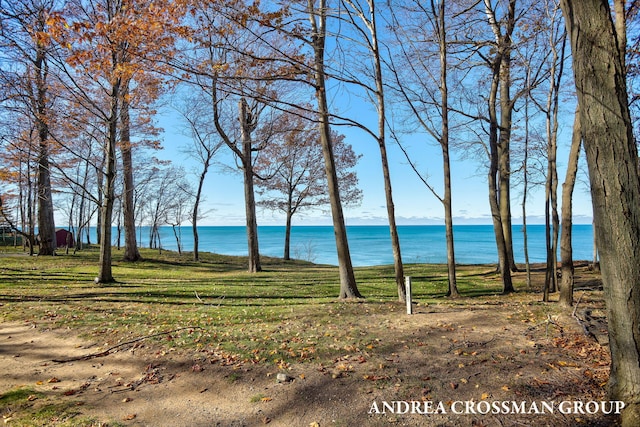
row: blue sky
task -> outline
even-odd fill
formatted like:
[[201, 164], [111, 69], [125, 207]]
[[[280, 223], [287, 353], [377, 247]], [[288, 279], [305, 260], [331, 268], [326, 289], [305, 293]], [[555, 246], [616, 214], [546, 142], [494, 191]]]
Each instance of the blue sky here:
[[[339, 132], [346, 134], [346, 140], [362, 157], [356, 169], [363, 194], [362, 205], [345, 209], [347, 225], [387, 224], [384, 191], [378, 146], [370, 137], [355, 129], [339, 128]], [[388, 147], [397, 220], [398, 224], [443, 224], [443, 206], [429, 191], [411, 169], [398, 146], [391, 142]], [[452, 162], [453, 211], [455, 224], [482, 224], [491, 223], [485, 172], [478, 160], [461, 160], [459, 153], [454, 152]], [[222, 172], [219, 168], [211, 170], [206, 181], [204, 211], [208, 211], [207, 216], [200, 221], [200, 225], [245, 225], [242, 177], [239, 173]], [[156, 154], [163, 159], [171, 159], [175, 165], [183, 165], [188, 172], [196, 167], [181, 150], [189, 139], [180, 132], [179, 125], [171, 118], [165, 116], [159, 123], [166, 129], [163, 139], [164, 150]], [[416, 160], [421, 170], [427, 171], [435, 188], [442, 189], [442, 163], [440, 146], [419, 141], [424, 136], [416, 135], [414, 141], [409, 141], [406, 145], [416, 153]], [[591, 223], [591, 201], [584, 182], [587, 178], [582, 170], [579, 177], [583, 182], [578, 184], [574, 193], [574, 223]], [[532, 223], [544, 223], [544, 188], [540, 186], [531, 192], [527, 205], [527, 222]], [[294, 216], [294, 225], [331, 225], [329, 212], [311, 212], [302, 212]], [[559, 180], [563, 183], [571, 128], [563, 129], [560, 136], [559, 165]], [[280, 214], [258, 208], [258, 225], [284, 225], [284, 217]], [[513, 189], [512, 209], [514, 223], [521, 223], [521, 189]], [[233, 163], [229, 148], [223, 147], [218, 160]], [[375, 113], [363, 105], [358, 105], [358, 114], [370, 114], [374, 117]]]

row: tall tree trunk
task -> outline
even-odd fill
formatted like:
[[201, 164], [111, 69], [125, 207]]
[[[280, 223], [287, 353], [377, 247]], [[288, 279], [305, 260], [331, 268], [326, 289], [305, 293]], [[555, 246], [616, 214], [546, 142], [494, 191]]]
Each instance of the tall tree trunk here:
[[[486, 14], [491, 28], [494, 34], [496, 53], [490, 64], [492, 76], [488, 105], [489, 111], [489, 152], [490, 162], [488, 180], [490, 206], [493, 222], [499, 261], [499, 266], [503, 287], [503, 293], [509, 293], [514, 291], [510, 270], [515, 269], [513, 254], [511, 232], [510, 191], [510, 163], [509, 148], [511, 135], [512, 115], [512, 104], [510, 96], [510, 65], [511, 35], [515, 25], [515, 0], [509, 0], [505, 35], [503, 33], [490, 0], [484, 0]], [[498, 112], [498, 92], [499, 93], [500, 119]]]
[[555, 292], [557, 288], [557, 250], [560, 221], [558, 213], [557, 192], [558, 183], [557, 168], [557, 145], [558, 123], [559, 99], [561, 83], [563, 77], [566, 41], [566, 32], [563, 32], [560, 52], [558, 49], [556, 40], [555, 25], [553, 25], [549, 39], [549, 44], [552, 54], [552, 64], [550, 72], [551, 76], [546, 108], [546, 129], [548, 142], [547, 155], [547, 174], [545, 187], [546, 203], [545, 215], [546, 229], [547, 264], [544, 291], [544, 300], [548, 301], [549, 292]]
[[580, 110], [580, 119], [589, 172], [596, 233], [608, 320], [611, 367], [609, 382], [610, 399], [625, 401], [626, 405], [622, 415], [622, 427], [640, 426], [640, 285], [640, 182], [637, 147], [634, 139], [626, 85], [624, 49], [619, 43], [608, 0], [561, 0], [573, 52], [573, 66]]
[[251, 133], [255, 127], [246, 101], [243, 97], [239, 103], [239, 115], [242, 146], [242, 159], [244, 182], [245, 208], [246, 218], [246, 228], [248, 243], [248, 271], [252, 273], [261, 272], [258, 238], [257, 220], [256, 211], [254, 187], [253, 181], [254, 177], [252, 159], [252, 140]]
[[448, 62], [447, 39], [445, 13], [445, 1], [440, 2], [438, 11], [436, 14], [434, 2], [432, 0], [431, 5], [434, 15], [438, 16], [440, 67], [440, 91], [441, 97], [442, 131], [440, 142], [442, 153], [444, 181], [444, 196], [442, 200], [444, 206], [445, 220], [445, 231], [447, 251], [448, 283], [449, 283], [448, 296], [453, 297], [458, 297], [459, 293], [457, 287], [453, 224], [452, 201], [452, 191], [450, 157], [449, 146], [449, 114], [448, 97], [449, 99], [447, 72], [448, 72]]
[[490, 163], [488, 175], [489, 199], [490, 207], [493, 223], [498, 256], [498, 267], [502, 282], [503, 288], [503, 293], [509, 293], [514, 291], [511, 275], [509, 253], [506, 243], [504, 233], [504, 228], [502, 222], [503, 217], [500, 208], [500, 202], [498, 196], [499, 150], [498, 143], [498, 124], [496, 102], [499, 83], [499, 76], [500, 64], [498, 62], [493, 64], [493, 72], [489, 103], [489, 149]]
[[199, 207], [203, 189], [204, 185], [204, 181], [209, 167], [209, 161], [207, 160], [204, 165], [203, 169], [199, 177], [198, 186], [195, 197], [192, 213], [192, 221], [193, 243], [193, 261], [199, 261], [199, 240], [198, 227]]
[[[522, 209], [522, 222], [523, 246], [526, 274], [526, 279], [527, 289], [531, 289], [532, 285], [531, 278], [531, 269], [529, 257], [528, 244], [527, 215], [527, 204], [529, 181], [528, 171], [529, 147], [529, 126], [530, 122], [529, 109], [530, 95], [528, 94], [525, 99], [524, 111], [525, 127], [524, 145], [523, 172], [523, 186]], [[527, 77], [526, 87], [530, 88], [530, 73], [528, 70]]]
[[502, 230], [507, 258], [508, 268], [514, 272], [518, 270], [515, 261], [513, 248], [511, 202], [511, 164], [510, 147], [512, 128], [513, 102], [510, 91], [512, 83], [511, 74], [511, 59], [512, 41], [511, 36], [515, 28], [516, 18], [515, 14], [516, 0], [508, 0], [508, 10], [504, 34], [502, 34], [496, 22], [492, 23], [496, 37], [500, 59], [499, 76], [500, 96], [499, 100], [500, 108], [500, 118], [498, 148], [498, 163], [499, 207], [501, 218]]
[[320, 138], [322, 148], [330, 202], [339, 267], [340, 283], [339, 298], [358, 298], [362, 297], [357, 287], [350, 254], [346, 228], [339, 191], [338, 181], [332, 145], [328, 105], [326, 91], [326, 78], [324, 66], [324, 56], [326, 33], [326, 15], [327, 11], [325, 0], [320, 0], [317, 9], [314, 0], [308, 0], [308, 10], [312, 31], [312, 48], [314, 52], [314, 59], [313, 64], [315, 89], [318, 106]]
[[122, 158], [124, 189], [124, 196], [122, 202], [124, 224], [125, 242], [124, 254], [123, 259], [129, 262], [134, 262], [141, 259], [137, 243], [135, 221], [134, 194], [135, 189], [134, 182], [132, 155], [132, 148], [130, 138], [130, 107], [126, 97], [128, 90], [129, 89], [125, 88], [121, 106], [121, 134], [120, 149]]
[[367, 0], [369, 16], [366, 16], [366, 9], [352, 0], [342, 0], [349, 14], [357, 15], [369, 31], [370, 40], [367, 40], [367, 45], [371, 54], [374, 68], [373, 78], [375, 85], [375, 90], [371, 89], [375, 98], [375, 105], [378, 115], [377, 135], [371, 132], [378, 144], [380, 153], [388, 221], [394, 264], [395, 278], [399, 301], [405, 302], [404, 270], [401, 253], [401, 249], [395, 215], [395, 211], [386, 144], [386, 125], [385, 92], [381, 57], [378, 40], [376, 2], [372, 0]]
[[37, 212], [38, 234], [40, 238], [38, 255], [55, 255], [56, 243], [50, 169], [49, 158], [49, 130], [47, 112], [47, 85], [48, 67], [45, 57], [45, 47], [38, 41], [35, 63], [35, 75], [36, 93], [34, 101], [35, 118], [39, 141], [38, 149], [37, 190]]
[[404, 279], [404, 270], [401, 253], [401, 249], [395, 215], [395, 211], [386, 144], [386, 113], [385, 106], [384, 85], [378, 39], [376, 20], [375, 0], [368, 0], [369, 8], [371, 16], [370, 21], [371, 43], [372, 47], [375, 71], [376, 99], [378, 115], [378, 131], [377, 140], [379, 147], [383, 176], [387, 213], [394, 264], [395, 278], [399, 301], [404, 302], [406, 298]]
[[116, 151], [118, 124], [120, 82], [118, 81], [112, 86], [111, 99], [111, 108], [108, 126], [108, 133], [105, 148], [105, 162], [104, 181], [103, 200], [101, 210], [100, 244], [99, 272], [96, 280], [99, 283], [109, 283], [114, 282], [112, 271], [112, 249], [111, 245], [112, 235], [112, 219], [115, 200], [116, 160]]
[[562, 220], [560, 246], [561, 266], [561, 272], [560, 293], [559, 302], [564, 306], [571, 307], [573, 302], [574, 270], [572, 248], [572, 198], [577, 176], [579, 157], [582, 138], [579, 107], [578, 107], [575, 114], [571, 147], [567, 167], [565, 180], [562, 186], [562, 207], [561, 212]]
[[[504, 237], [505, 252], [507, 267], [514, 272], [518, 271], [515, 261], [513, 248], [511, 202], [511, 178], [510, 155], [511, 123], [511, 113], [505, 113], [503, 103], [501, 100], [501, 114], [498, 150], [498, 190], [499, 210], [501, 219], [502, 233]], [[502, 99], [506, 85], [502, 84], [501, 95]]]

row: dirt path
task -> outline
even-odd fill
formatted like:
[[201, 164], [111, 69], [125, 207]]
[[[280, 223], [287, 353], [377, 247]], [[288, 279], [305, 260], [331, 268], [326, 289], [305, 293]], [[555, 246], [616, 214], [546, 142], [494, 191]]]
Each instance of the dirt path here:
[[[606, 401], [604, 388], [608, 365], [607, 349], [584, 334], [571, 316], [549, 316], [544, 323], [532, 324], [520, 301], [516, 304], [498, 302], [469, 306], [418, 306], [413, 316], [383, 315], [362, 316], [360, 327], [379, 336], [379, 347], [357, 352], [348, 351], [328, 364], [309, 363], [293, 365], [285, 372], [274, 366], [235, 364], [224, 366], [207, 351], [188, 353], [159, 351], [142, 341], [103, 357], [63, 363], [51, 361], [103, 351], [99, 344], [80, 340], [72, 330], [49, 330], [46, 325], [0, 323], [0, 394], [21, 387], [28, 387], [44, 394], [30, 402], [40, 406], [52, 401], [74, 402], [78, 416], [89, 416], [98, 421], [94, 425], [162, 426], [429, 426], [535, 425], [539, 426], [610, 425], [616, 420], [602, 414], [562, 413], [557, 406], [560, 402]], [[526, 413], [492, 413], [490, 405], [524, 401]], [[408, 414], [400, 405], [393, 414], [383, 403], [420, 401]], [[537, 412], [543, 401], [556, 405], [554, 411]], [[593, 324], [602, 338], [602, 324]], [[288, 375], [279, 381], [277, 373]]]

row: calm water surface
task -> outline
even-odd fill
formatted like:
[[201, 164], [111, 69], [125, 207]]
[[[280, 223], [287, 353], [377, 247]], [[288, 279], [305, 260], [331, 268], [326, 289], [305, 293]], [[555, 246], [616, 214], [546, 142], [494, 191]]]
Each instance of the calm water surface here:
[[[445, 227], [437, 225], [406, 225], [398, 227], [403, 259], [404, 263], [446, 263]], [[353, 265], [358, 266], [393, 264], [388, 226], [348, 226], [348, 236]], [[460, 264], [494, 263], [498, 260], [492, 225], [459, 225], [454, 227], [456, 262]], [[291, 240], [291, 257], [308, 260], [318, 263], [337, 265], [333, 228], [329, 226], [293, 226]], [[232, 255], [247, 255], [246, 228], [239, 226], [206, 226], [199, 228], [200, 251]], [[274, 226], [259, 227], [260, 254], [279, 257], [283, 256], [284, 227]], [[574, 225], [573, 234], [574, 260], [589, 260], [593, 258], [592, 225]], [[546, 262], [544, 225], [529, 225], [527, 229], [529, 258], [530, 262]], [[513, 226], [514, 247], [516, 262], [521, 263], [525, 262], [522, 226]], [[171, 227], [161, 227], [161, 244], [164, 249], [177, 250], [177, 242]], [[194, 245], [190, 227], [186, 226], [179, 231], [184, 251], [191, 251]], [[148, 229], [143, 227], [139, 234], [140, 244], [148, 246]]]

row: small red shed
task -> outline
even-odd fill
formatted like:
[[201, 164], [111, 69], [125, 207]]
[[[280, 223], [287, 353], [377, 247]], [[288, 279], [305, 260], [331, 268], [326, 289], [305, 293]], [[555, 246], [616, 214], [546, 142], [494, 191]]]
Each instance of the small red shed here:
[[60, 228], [56, 230], [55, 234], [56, 236], [56, 247], [61, 248], [59, 247], [64, 247], [73, 246], [74, 241], [73, 237], [73, 233], [68, 230]]

